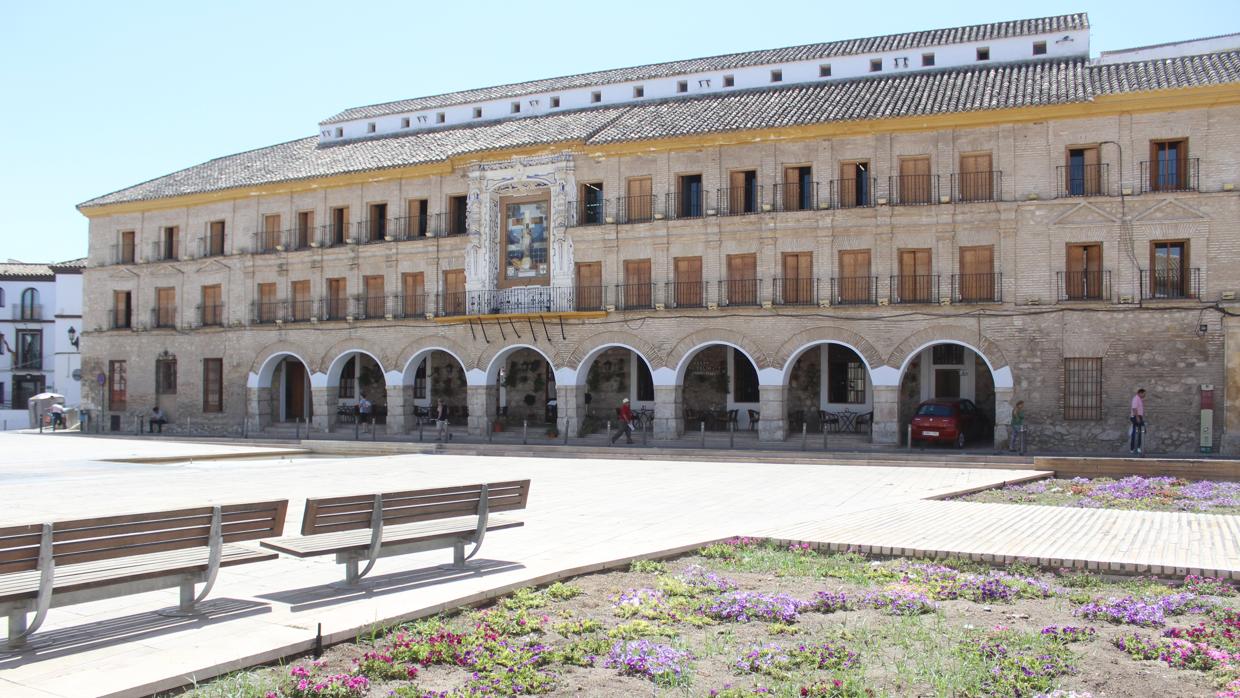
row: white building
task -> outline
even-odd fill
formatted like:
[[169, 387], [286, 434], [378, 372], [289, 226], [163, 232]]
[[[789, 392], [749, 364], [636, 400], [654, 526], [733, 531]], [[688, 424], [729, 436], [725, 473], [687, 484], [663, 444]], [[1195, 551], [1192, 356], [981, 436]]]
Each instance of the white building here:
[[0, 333], [3, 352], [0, 356], [0, 428], [15, 429], [28, 427], [27, 398], [42, 392], [56, 392], [64, 395], [67, 408], [77, 406], [81, 400], [79, 337], [81, 330], [83, 258], [57, 264], [0, 263]]

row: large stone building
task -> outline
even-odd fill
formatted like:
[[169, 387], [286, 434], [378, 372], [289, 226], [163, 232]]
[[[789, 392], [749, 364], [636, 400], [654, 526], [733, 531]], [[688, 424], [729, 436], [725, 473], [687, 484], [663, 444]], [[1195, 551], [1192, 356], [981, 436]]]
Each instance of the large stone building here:
[[281, 433], [302, 420], [323, 431], [346, 425], [359, 394], [370, 398], [387, 433], [409, 433], [424, 408], [442, 398], [474, 434], [508, 424], [558, 422], [574, 432], [597, 430], [624, 397], [652, 410], [655, 438], [732, 427], [770, 441], [821, 430], [860, 430], [879, 443], [898, 443], [918, 401], [938, 395], [971, 398], [1004, 440], [1015, 400], [1025, 401], [1033, 447], [1117, 449], [1125, 438], [1130, 395], [1146, 386], [1152, 449], [1185, 452], [1240, 444], [1240, 305], [1240, 194], [1240, 35], [1090, 55], [1088, 18], [1077, 14], [736, 54], [590, 73], [348, 109], [321, 122], [316, 136], [212, 160], [80, 204], [90, 223], [84, 371], [108, 377], [86, 395], [122, 429], [158, 402], [181, 430]]
[[0, 429], [18, 429], [30, 427], [29, 397], [45, 392], [55, 392], [64, 395], [66, 406], [75, 407], [80, 403], [80, 333], [82, 329], [82, 273], [87, 260], [79, 259], [55, 264], [34, 264], [12, 261], [0, 264], [0, 355]]

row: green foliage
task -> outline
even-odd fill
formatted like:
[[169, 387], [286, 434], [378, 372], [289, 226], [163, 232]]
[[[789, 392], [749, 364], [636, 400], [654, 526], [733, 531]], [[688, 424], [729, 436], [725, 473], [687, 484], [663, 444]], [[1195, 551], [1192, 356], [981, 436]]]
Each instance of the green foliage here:
[[583, 667], [594, 666], [600, 656], [606, 655], [612, 644], [611, 640], [601, 637], [593, 637], [574, 640], [559, 648], [552, 651], [549, 658], [552, 663]]
[[565, 601], [576, 597], [584, 593], [580, 587], [573, 585], [560, 582], [555, 582], [544, 590], [545, 596], [555, 601]]
[[647, 637], [677, 637], [678, 633], [674, 628], [664, 625], [654, 623], [644, 620], [638, 619], [621, 624], [609, 630], [607, 634], [609, 638], [614, 639], [632, 640]]
[[512, 594], [500, 601], [499, 607], [504, 609], [513, 611], [540, 608], [548, 604], [547, 595], [537, 590], [528, 587], [515, 590]]
[[660, 575], [667, 573], [667, 565], [663, 562], [655, 560], [645, 560], [639, 559], [631, 562], [629, 571], [636, 573], [644, 573]]
[[552, 629], [559, 634], [566, 637], [578, 635], [583, 635], [595, 632], [602, 629], [602, 623], [592, 619], [580, 619], [553, 624]]
[[794, 625], [778, 622], [774, 622], [767, 625], [767, 630], [769, 634], [778, 636], [779, 635], [797, 635], [801, 629]]

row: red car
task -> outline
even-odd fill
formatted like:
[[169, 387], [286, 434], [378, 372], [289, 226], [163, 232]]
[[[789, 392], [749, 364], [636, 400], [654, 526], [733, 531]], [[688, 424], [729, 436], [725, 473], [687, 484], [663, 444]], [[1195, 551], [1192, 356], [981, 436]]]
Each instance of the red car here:
[[926, 400], [920, 403], [911, 422], [911, 438], [915, 441], [923, 441], [952, 443], [958, 448], [963, 448], [968, 439], [984, 434], [988, 426], [988, 420], [972, 401], [965, 399], [940, 399]]

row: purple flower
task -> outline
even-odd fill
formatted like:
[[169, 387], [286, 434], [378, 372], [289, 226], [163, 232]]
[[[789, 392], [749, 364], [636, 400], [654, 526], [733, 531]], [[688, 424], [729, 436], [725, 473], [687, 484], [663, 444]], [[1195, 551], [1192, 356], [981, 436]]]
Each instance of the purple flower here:
[[741, 622], [749, 622], [755, 620], [789, 622], [795, 622], [802, 610], [812, 607], [811, 603], [796, 599], [784, 594], [768, 594], [756, 592], [742, 592], [737, 591], [726, 593], [706, 605], [703, 611], [706, 615], [717, 619]]

